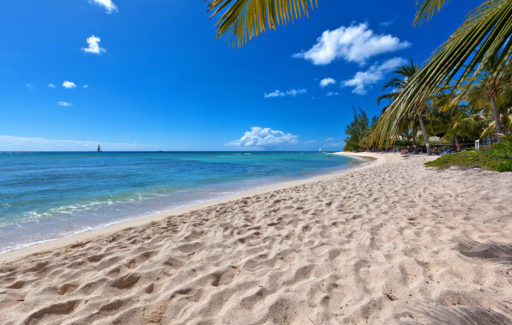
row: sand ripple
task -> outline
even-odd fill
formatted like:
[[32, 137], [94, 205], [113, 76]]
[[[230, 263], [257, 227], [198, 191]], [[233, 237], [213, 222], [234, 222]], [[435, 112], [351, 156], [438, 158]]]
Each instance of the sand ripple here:
[[327, 324], [512, 324], [512, 173], [502, 174], [479, 170], [449, 170], [440, 172], [422, 167], [426, 157], [404, 159], [396, 157], [376, 166], [351, 172], [331, 179], [269, 192], [213, 206], [63, 248], [34, 255], [0, 266], [0, 324]]

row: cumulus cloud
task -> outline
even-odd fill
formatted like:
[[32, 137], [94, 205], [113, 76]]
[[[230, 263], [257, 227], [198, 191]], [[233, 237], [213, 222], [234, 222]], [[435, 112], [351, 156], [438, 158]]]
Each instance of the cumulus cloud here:
[[84, 86], [83, 84], [83, 89], [87, 89], [89, 87], [86, 83]]
[[337, 29], [324, 31], [321, 36], [317, 39], [317, 43], [309, 50], [294, 54], [293, 57], [300, 58], [311, 61], [314, 65], [328, 65], [336, 59], [341, 58], [350, 62], [356, 62], [362, 65], [366, 63], [366, 60], [373, 56], [384, 53], [392, 52], [409, 47], [411, 44], [406, 41], [402, 41], [398, 38], [389, 34], [385, 34], [377, 35], [369, 28], [367, 23], [362, 23], [358, 25], [342, 26]]
[[263, 128], [257, 126], [253, 127], [252, 126], [250, 131], [246, 131], [242, 137], [238, 140], [231, 141], [227, 145], [239, 146], [246, 147], [270, 147], [286, 145], [295, 144], [298, 142], [298, 136], [278, 130], [273, 130], [269, 128]]
[[369, 69], [365, 71], [361, 71], [357, 72], [353, 78], [348, 80], [344, 81], [343, 86], [350, 87], [354, 87], [352, 92], [361, 95], [365, 95], [367, 92], [367, 87], [374, 84], [383, 79], [384, 75], [399, 66], [406, 63], [406, 60], [400, 57], [396, 57], [388, 60], [381, 64], [376, 64], [372, 65]]
[[73, 82], [69, 81], [65, 81], [62, 83], [62, 87], [69, 89], [76, 88], [76, 84]]
[[99, 6], [101, 6], [105, 8], [107, 13], [109, 13], [109, 14], [115, 11], [117, 11], [117, 7], [113, 2], [112, 0], [90, 0], [90, 2]]
[[34, 84], [29, 84], [31, 83], [25, 85], [25, 87], [29, 89], [30, 89], [34, 88]]
[[60, 101], [56, 104], [59, 106], [63, 107], [67, 107], [72, 106], [72, 104], [68, 102], [62, 101]]
[[289, 96], [296, 96], [300, 94], [303, 94], [307, 92], [306, 89], [290, 89], [285, 91], [277, 90], [276, 90], [270, 93], [266, 93], [264, 94], [264, 98], [271, 98]]
[[320, 86], [323, 88], [336, 83], [336, 81], [332, 78], [325, 78], [320, 81]]
[[51, 83], [47, 85], [49, 86], [48, 87], [52, 88], [56, 88], [55, 84]]
[[82, 51], [87, 52], [85, 53], [100, 54], [106, 52], [106, 50], [98, 44], [102, 41], [101, 40], [100, 38], [95, 36], [96, 35], [92, 35], [86, 39], [88, 46], [87, 48], [82, 48]]

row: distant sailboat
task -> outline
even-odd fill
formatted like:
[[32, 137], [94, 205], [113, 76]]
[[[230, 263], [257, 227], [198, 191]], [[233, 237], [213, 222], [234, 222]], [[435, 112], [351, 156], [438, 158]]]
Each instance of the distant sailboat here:
[[100, 145], [98, 145], [97, 152], [102, 152]]

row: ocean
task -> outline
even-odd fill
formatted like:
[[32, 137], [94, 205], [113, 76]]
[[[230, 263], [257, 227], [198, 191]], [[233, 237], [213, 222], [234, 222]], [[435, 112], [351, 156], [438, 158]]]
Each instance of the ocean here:
[[42, 242], [63, 237], [125, 221], [179, 208], [185, 206], [229, 196], [246, 190], [290, 180], [306, 178], [325, 173], [334, 173], [353, 167], [362, 162], [353, 158], [317, 152], [52, 152], [2, 152], [0, 156], [0, 253]]

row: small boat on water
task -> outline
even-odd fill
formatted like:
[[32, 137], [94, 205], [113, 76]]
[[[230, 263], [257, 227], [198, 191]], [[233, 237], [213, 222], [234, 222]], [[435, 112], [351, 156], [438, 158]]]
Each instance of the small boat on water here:
[[98, 144], [97, 152], [102, 152], [101, 146], [99, 145]]

